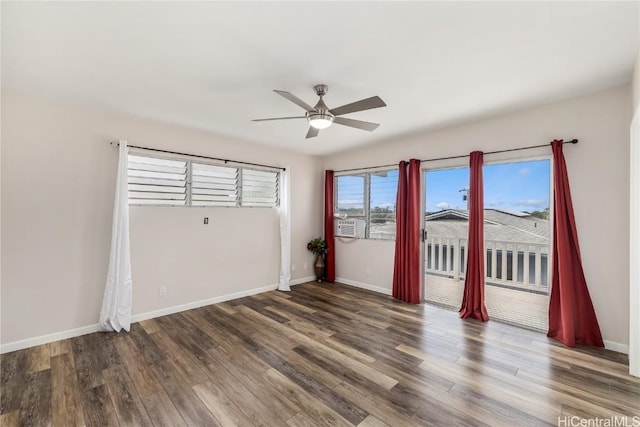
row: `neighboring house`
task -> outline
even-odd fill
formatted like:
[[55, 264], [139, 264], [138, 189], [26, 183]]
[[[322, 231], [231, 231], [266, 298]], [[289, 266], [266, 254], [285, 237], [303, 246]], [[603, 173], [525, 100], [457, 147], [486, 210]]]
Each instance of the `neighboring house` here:
[[[535, 217], [525, 212], [490, 209], [484, 209], [484, 232], [486, 255], [486, 271], [487, 283], [507, 286], [521, 289], [534, 290], [546, 292], [548, 279], [549, 220]], [[428, 213], [426, 217], [426, 227], [427, 233], [425, 270], [427, 274], [444, 275], [450, 277], [464, 278], [468, 232], [468, 210], [447, 209], [436, 213]], [[517, 273], [514, 281], [513, 271]], [[515, 250], [517, 257], [512, 256]]]

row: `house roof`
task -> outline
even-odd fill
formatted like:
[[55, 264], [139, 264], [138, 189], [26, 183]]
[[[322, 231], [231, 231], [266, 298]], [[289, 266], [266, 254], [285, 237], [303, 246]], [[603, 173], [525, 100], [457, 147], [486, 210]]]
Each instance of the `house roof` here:
[[[536, 244], [547, 244], [549, 240], [549, 221], [531, 216], [522, 212], [515, 212], [495, 209], [485, 209], [484, 214], [484, 229], [485, 239], [512, 242], [518, 242]], [[449, 209], [428, 215], [426, 219], [427, 234], [434, 237], [445, 237], [468, 238], [468, 211]]]

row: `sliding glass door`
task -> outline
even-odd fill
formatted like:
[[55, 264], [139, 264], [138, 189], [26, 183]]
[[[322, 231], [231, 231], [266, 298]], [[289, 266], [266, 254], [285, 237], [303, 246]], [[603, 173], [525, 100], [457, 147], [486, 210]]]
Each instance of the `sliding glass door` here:
[[486, 274], [485, 299], [488, 312], [491, 318], [537, 330], [546, 331], [548, 323], [549, 263], [550, 225], [550, 160], [537, 160], [484, 165], [483, 169], [485, 202], [484, 219]]
[[454, 309], [460, 308], [464, 283], [464, 277], [466, 265], [466, 245], [468, 233], [467, 194], [467, 189], [469, 181], [469, 167], [447, 169], [425, 171], [425, 191], [424, 226], [426, 231], [424, 251], [425, 256], [424, 265], [425, 276], [424, 289], [425, 301]]
[[[484, 195], [485, 301], [490, 318], [546, 332], [547, 322], [550, 260], [549, 256], [550, 216], [550, 160], [545, 159], [484, 165], [483, 169]], [[426, 231], [424, 251], [424, 297], [427, 302], [458, 310], [461, 305], [467, 261], [469, 167], [425, 171], [425, 187], [424, 226]]]

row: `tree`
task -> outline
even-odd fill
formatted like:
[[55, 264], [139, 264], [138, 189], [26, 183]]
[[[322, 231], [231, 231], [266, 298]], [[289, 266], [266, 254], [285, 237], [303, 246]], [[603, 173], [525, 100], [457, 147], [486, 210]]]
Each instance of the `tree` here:
[[540, 211], [534, 211], [530, 212], [530, 216], [542, 219], [548, 220], [549, 218], [549, 208], [545, 208], [544, 210]]

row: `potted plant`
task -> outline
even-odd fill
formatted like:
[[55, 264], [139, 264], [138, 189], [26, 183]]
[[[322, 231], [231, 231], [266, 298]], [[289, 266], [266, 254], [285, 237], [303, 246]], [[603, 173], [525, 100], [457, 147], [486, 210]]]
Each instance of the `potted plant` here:
[[328, 246], [326, 241], [320, 237], [315, 238], [308, 242], [307, 249], [317, 256], [314, 264], [314, 268], [316, 275], [317, 281], [321, 282], [324, 275], [325, 264], [324, 260], [324, 256], [328, 250]]

